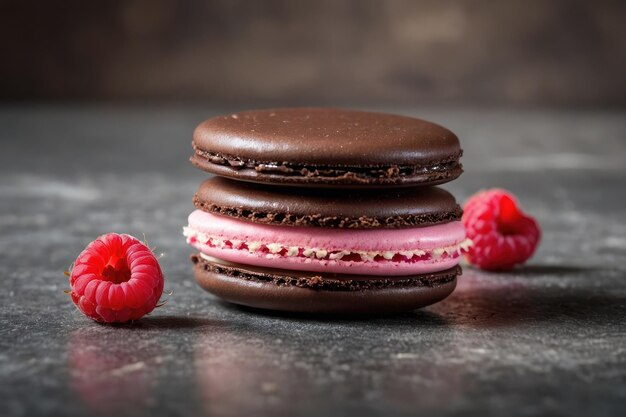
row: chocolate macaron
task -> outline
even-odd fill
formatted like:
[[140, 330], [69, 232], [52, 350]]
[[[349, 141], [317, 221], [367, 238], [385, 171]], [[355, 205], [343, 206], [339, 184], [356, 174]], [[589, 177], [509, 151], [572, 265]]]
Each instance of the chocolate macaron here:
[[453, 180], [461, 174], [461, 149], [457, 137], [447, 129], [421, 119], [385, 114], [341, 109], [295, 108], [243, 112], [210, 119], [200, 124], [194, 132], [192, 164], [217, 176], [202, 182], [193, 199], [196, 209], [189, 217], [184, 233], [188, 243], [199, 252], [192, 256], [196, 280], [202, 288], [227, 301], [253, 307], [294, 312], [321, 313], [382, 313], [412, 310], [441, 300], [452, 292], [461, 269], [458, 265], [461, 253], [469, 246], [461, 220], [462, 211], [451, 194], [432, 185]]
[[197, 167], [214, 174], [239, 180], [273, 184], [324, 187], [385, 187], [441, 184], [456, 178], [463, 172], [459, 160], [462, 154], [458, 139], [451, 131], [433, 123], [405, 116], [351, 110], [318, 108], [287, 108], [242, 112], [210, 119], [198, 125], [193, 136], [194, 153], [190, 161]]
[[380, 189], [343, 189], [280, 187], [234, 181], [222, 178], [211, 178], [201, 184], [194, 198], [196, 209], [189, 217], [189, 224], [183, 229], [188, 243], [200, 252], [193, 256], [196, 280], [206, 290], [228, 301], [253, 307], [296, 312], [323, 313], [380, 313], [412, 310], [441, 300], [453, 291], [459, 272], [459, 256], [469, 243], [460, 220], [461, 210], [451, 193], [435, 187], [416, 187]]

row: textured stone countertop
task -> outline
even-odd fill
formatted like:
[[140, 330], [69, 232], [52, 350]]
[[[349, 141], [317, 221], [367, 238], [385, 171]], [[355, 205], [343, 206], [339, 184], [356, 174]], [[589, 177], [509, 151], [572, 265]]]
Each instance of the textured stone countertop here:
[[[215, 109], [75, 106], [0, 108], [0, 367], [0, 416], [226, 416], [529, 415], [603, 416], [625, 414], [626, 402], [626, 112], [602, 111], [386, 109], [431, 119], [452, 128], [463, 140], [465, 175], [446, 186], [460, 201], [481, 188], [499, 186], [512, 190], [543, 227], [544, 237], [537, 254], [526, 267], [507, 274], [481, 272], [467, 267], [453, 296], [434, 306], [402, 315], [355, 320], [300, 317], [261, 313], [224, 304], [205, 294], [195, 285], [181, 228], [192, 208], [191, 196], [204, 176], [187, 162], [192, 130], [200, 120], [220, 112]], [[93, 323], [78, 312], [63, 291], [69, 287], [63, 272], [83, 247], [96, 236], [112, 230], [145, 237], [165, 255], [161, 260], [170, 302], [135, 325], [106, 326]]]

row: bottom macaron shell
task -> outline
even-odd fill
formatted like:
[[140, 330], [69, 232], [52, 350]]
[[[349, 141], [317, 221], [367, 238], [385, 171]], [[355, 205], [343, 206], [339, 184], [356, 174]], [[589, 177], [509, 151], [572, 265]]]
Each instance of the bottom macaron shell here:
[[348, 281], [333, 275], [321, 276], [311, 273], [260, 268], [237, 264], [213, 258], [210, 262], [199, 255], [193, 255], [192, 260], [195, 264], [194, 273], [196, 280], [201, 287], [212, 294], [228, 302], [256, 308], [297, 313], [340, 314], [384, 314], [410, 311], [433, 304], [442, 300], [452, 293], [456, 286], [456, 277], [461, 274], [461, 268], [457, 266], [441, 272], [405, 277], [397, 277], [399, 281], [394, 282], [387, 277], [357, 276]]

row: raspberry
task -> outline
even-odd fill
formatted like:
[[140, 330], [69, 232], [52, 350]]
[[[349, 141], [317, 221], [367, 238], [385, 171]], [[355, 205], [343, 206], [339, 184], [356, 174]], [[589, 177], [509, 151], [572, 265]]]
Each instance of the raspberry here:
[[123, 234], [109, 233], [98, 238], [89, 244], [81, 253], [76, 260], [70, 275], [71, 294], [72, 302], [86, 315], [97, 322], [124, 322], [138, 319], [152, 311], [162, 295], [164, 282], [163, 275], [157, 260], [151, 250], [137, 239], [129, 235]]
[[541, 233], [537, 221], [521, 211], [514, 196], [510, 193], [501, 189], [491, 189], [474, 194], [466, 203], [462, 219], [468, 237], [474, 242], [465, 256], [469, 263], [487, 270], [503, 270], [510, 269], [517, 264], [524, 263], [534, 252], [539, 242]]

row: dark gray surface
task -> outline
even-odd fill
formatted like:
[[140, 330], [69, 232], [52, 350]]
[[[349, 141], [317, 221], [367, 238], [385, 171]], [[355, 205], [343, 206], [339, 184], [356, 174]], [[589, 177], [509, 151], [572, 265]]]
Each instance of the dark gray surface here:
[[[165, 108], [158, 109], [87, 107], [0, 108], [0, 279], [0, 416], [84, 415], [260, 415], [490, 415], [623, 415], [626, 407], [626, 174], [626, 115], [622, 112], [579, 111], [391, 110], [433, 119], [458, 133], [466, 150], [464, 176], [447, 186], [461, 201], [480, 188], [499, 186], [512, 190], [543, 226], [544, 238], [538, 253], [526, 268], [507, 274], [487, 274], [467, 267], [455, 293], [448, 300], [417, 312], [390, 317], [355, 320], [329, 320], [263, 314], [226, 305], [202, 293], [194, 283], [181, 228], [192, 208], [191, 196], [204, 175], [186, 163], [192, 129], [204, 117], [215, 113], [213, 109]], [[91, 322], [77, 311], [63, 292], [69, 286], [62, 272], [90, 240], [110, 230], [145, 236], [165, 254], [161, 261], [171, 295], [168, 304], [135, 325], [105, 326]]]

